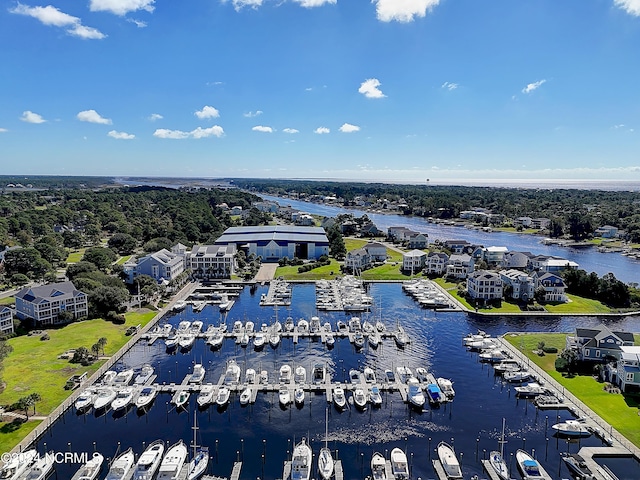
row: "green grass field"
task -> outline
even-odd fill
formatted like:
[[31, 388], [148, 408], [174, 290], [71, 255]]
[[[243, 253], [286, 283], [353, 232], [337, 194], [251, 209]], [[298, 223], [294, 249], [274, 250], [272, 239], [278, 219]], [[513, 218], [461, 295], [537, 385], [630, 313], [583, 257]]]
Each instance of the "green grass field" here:
[[79, 249], [81, 250], [70, 252], [69, 254], [66, 261], [68, 263], [76, 263], [80, 261], [84, 255], [86, 248]]
[[332, 279], [341, 274], [340, 269], [340, 263], [334, 259], [331, 259], [331, 263], [327, 265], [302, 273], [298, 273], [298, 266], [292, 266], [278, 267], [275, 274], [275, 278], [282, 277], [288, 280], [306, 280], [313, 281], [323, 279]]
[[580, 297], [574, 295], [568, 294], [567, 295], [571, 302], [554, 305], [550, 304], [545, 304], [545, 308], [548, 312], [561, 314], [582, 313], [611, 313], [611, 309], [599, 301]]
[[15, 297], [13, 296], [8, 296], [10, 297], [0, 298], [0, 305], [10, 305], [14, 303], [15, 303]]
[[129, 256], [124, 256], [120, 257], [115, 264], [122, 265], [128, 261], [132, 256], [133, 255], [127, 255]]
[[565, 345], [566, 334], [559, 334], [536, 333], [534, 334], [506, 335], [506, 340], [521, 350], [524, 354], [548, 373], [564, 387], [583, 402], [636, 446], [640, 446], [640, 419], [638, 405], [639, 397], [608, 393], [603, 389], [604, 385], [589, 375], [581, 375], [568, 377], [555, 370], [555, 361], [558, 354], [546, 354], [542, 356], [533, 353], [540, 341], [544, 341], [546, 346], [555, 346], [560, 353]]

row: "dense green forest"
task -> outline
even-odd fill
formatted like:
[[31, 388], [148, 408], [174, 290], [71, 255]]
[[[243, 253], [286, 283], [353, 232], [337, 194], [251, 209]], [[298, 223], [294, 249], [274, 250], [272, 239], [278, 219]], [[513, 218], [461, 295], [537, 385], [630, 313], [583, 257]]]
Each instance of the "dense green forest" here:
[[354, 206], [356, 197], [374, 202], [379, 199], [406, 204], [403, 208], [404, 213], [418, 216], [440, 218], [457, 218], [461, 211], [479, 207], [488, 209], [497, 214], [502, 214], [511, 219], [523, 216], [551, 218], [554, 236], [566, 234], [583, 239], [601, 225], [612, 225], [626, 231], [628, 240], [640, 243], [640, 192], [566, 189], [531, 189], [484, 187], [415, 185], [372, 183], [355, 183], [320, 181], [257, 179], [233, 179], [234, 184], [246, 190], [278, 196], [300, 194], [306, 197], [316, 195], [342, 198], [345, 206]]

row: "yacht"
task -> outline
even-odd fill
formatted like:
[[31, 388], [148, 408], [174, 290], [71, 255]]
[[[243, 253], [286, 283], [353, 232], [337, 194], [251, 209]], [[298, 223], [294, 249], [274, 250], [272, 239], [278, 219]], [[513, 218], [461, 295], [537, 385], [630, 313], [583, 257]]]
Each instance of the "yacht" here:
[[449, 379], [444, 378], [439, 376], [436, 381], [436, 382], [439, 387], [444, 395], [450, 400], [455, 396], [455, 391], [452, 385], [453, 382]]
[[230, 389], [223, 385], [219, 387], [217, 396], [216, 397], [216, 403], [218, 407], [223, 407], [228, 403], [230, 396]]
[[309, 480], [311, 472], [312, 460], [312, 453], [311, 448], [307, 445], [305, 437], [303, 438], [300, 443], [296, 445], [293, 452], [291, 466], [291, 480]]
[[272, 348], [277, 348], [280, 342], [280, 335], [277, 331], [272, 331], [269, 335], [269, 343]]
[[413, 376], [412, 372], [410, 368], [405, 366], [399, 366], [397, 367], [396, 368], [396, 372], [400, 381], [403, 383], [407, 383], [408, 380]]
[[407, 480], [409, 477], [408, 461], [405, 452], [397, 447], [392, 450], [390, 455], [391, 469], [393, 475], [396, 480]]
[[300, 365], [295, 369], [294, 380], [294, 382], [300, 384], [304, 384], [306, 381], [306, 370], [304, 366]]
[[365, 367], [363, 372], [364, 374], [364, 379], [366, 383], [371, 384], [375, 384], [376, 382], [376, 378], [374, 370], [370, 367]]
[[291, 382], [291, 368], [289, 365], [285, 364], [280, 367], [279, 374], [279, 379], [280, 383], [287, 383], [287, 384]]
[[362, 329], [359, 317], [353, 317], [349, 320], [348, 324], [348, 328], [351, 333], [360, 332]]
[[547, 389], [536, 382], [530, 382], [524, 385], [513, 387], [517, 395], [521, 397], [535, 397], [539, 395], [543, 395], [547, 393]]
[[264, 332], [260, 331], [255, 334], [254, 339], [254, 349], [257, 350], [263, 348], [266, 340], [266, 336]]
[[219, 331], [212, 336], [208, 339], [206, 343], [213, 349], [217, 349], [221, 347], [224, 341], [224, 333], [223, 333]]
[[360, 384], [361, 382], [361, 375], [359, 371], [355, 369], [350, 369], [349, 372], [349, 378], [351, 383], [355, 385]]
[[491, 336], [483, 331], [479, 330], [476, 334], [469, 334], [463, 338], [463, 343], [466, 347], [467, 346], [471, 343], [476, 341], [485, 339], [490, 337]]
[[111, 388], [107, 387], [102, 387], [104, 388], [99, 388], [94, 402], [94, 409], [98, 412], [102, 410], [107, 410], [111, 403], [116, 397], [116, 391]]
[[97, 389], [90, 387], [79, 394], [74, 403], [76, 410], [80, 411], [84, 411], [90, 409], [93, 404], [97, 394]]
[[317, 335], [319, 334], [321, 329], [321, 325], [319, 317], [315, 316], [312, 316], [310, 320], [309, 327], [309, 331], [311, 335]]
[[371, 404], [375, 407], [378, 407], [382, 405], [382, 396], [381, 396], [379, 388], [376, 386], [372, 386], [369, 395], [369, 400]]
[[513, 383], [521, 383], [526, 381], [531, 378], [531, 374], [526, 371], [507, 371], [503, 373], [503, 378], [507, 381]]
[[342, 334], [346, 334], [348, 332], [348, 328], [347, 324], [343, 321], [342, 320], [338, 320], [337, 323], [337, 329], [338, 333]]
[[[71, 480], [95, 480], [100, 472], [104, 459], [103, 455], [97, 452], [94, 452], [91, 458], [81, 466], [79, 470], [75, 473]], [[0, 478], [6, 478], [2, 477], [0, 474]]]
[[367, 338], [368, 340], [369, 345], [373, 348], [377, 348], [379, 345], [381, 340], [379, 334], [375, 332], [371, 333], [369, 333]]
[[333, 475], [335, 463], [331, 453], [331, 451], [328, 447], [328, 407], [325, 411], [325, 442], [324, 447], [321, 448], [318, 457], [318, 468], [320, 476], [323, 480], [329, 480]]
[[136, 464], [133, 476], [133, 480], [152, 480], [162, 460], [165, 450], [164, 441], [159, 439], [151, 443], [140, 456]]
[[326, 338], [325, 343], [328, 349], [329, 348], [333, 348], [333, 347], [335, 344], [335, 339], [334, 335], [327, 335]]
[[176, 409], [181, 408], [186, 408], [190, 397], [190, 392], [187, 390], [181, 390], [177, 395], [173, 401], [175, 403]]
[[322, 328], [324, 332], [328, 333], [332, 332], [332, 327], [330, 322], [325, 322], [322, 326]]
[[577, 454], [570, 454], [565, 452], [561, 452], [560, 455], [562, 459], [571, 472], [579, 479], [584, 480], [591, 480], [596, 478], [591, 470], [587, 465], [583, 457]]
[[14, 480], [20, 477], [27, 469], [27, 468], [34, 460], [38, 455], [36, 449], [31, 449], [14, 456], [9, 455], [9, 461], [5, 463], [0, 472], [0, 478], [3, 479]]
[[378, 452], [374, 452], [371, 460], [371, 464], [372, 480], [386, 480], [386, 462], [383, 455]]
[[36, 457], [33, 463], [27, 467], [26, 474], [21, 477], [21, 480], [43, 480], [49, 475], [53, 468], [55, 459], [54, 455], [48, 455], [44, 454], [46, 455]]
[[116, 398], [112, 401], [111, 406], [114, 411], [126, 410], [129, 405], [133, 400], [134, 391], [132, 387], [127, 387], [122, 389], [117, 393]]
[[215, 389], [213, 385], [206, 384], [202, 387], [196, 400], [197, 403], [200, 408], [203, 408], [213, 402], [214, 398], [214, 393]]
[[346, 407], [346, 399], [345, 395], [344, 390], [341, 386], [336, 386], [333, 390], [333, 400], [335, 407], [339, 410], [344, 410]]
[[279, 389], [279, 401], [282, 406], [288, 406], [291, 401], [291, 397], [289, 389], [286, 385], [281, 385]]
[[230, 359], [228, 363], [225, 375], [225, 380], [224, 380], [227, 385], [237, 384], [239, 381], [241, 373], [241, 370], [234, 359]]
[[522, 366], [520, 364], [517, 360], [510, 359], [506, 359], [494, 365], [493, 364], [494, 371], [498, 374], [502, 374], [502, 373], [511, 371], [511, 372], [523, 370]]
[[143, 387], [135, 401], [136, 407], [140, 410], [145, 410], [153, 401], [157, 395], [158, 392], [157, 387], [153, 386]]
[[354, 404], [358, 409], [363, 410], [366, 408], [367, 402], [367, 397], [363, 389], [359, 387], [357, 387], [354, 391], [352, 395]]
[[510, 477], [508, 468], [506, 462], [504, 458], [504, 444], [506, 443], [504, 434], [505, 426], [505, 420], [503, 417], [502, 429], [502, 433], [499, 441], [500, 449], [499, 451], [490, 451], [489, 462], [498, 477], [502, 480], [509, 480]]
[[188, 332], [192, 322], [185, 320], [179, 322], [177, 330], [177, 334], [181, 335], [182, 334]]
[[356, 349], [362, 349], [364, 346], [365, 340], [364, 335], [360, 332], [356, 332], [353, 338], [353, 342]]
[[566, 420], [565, 422], [559, 423], [552, 426], [552, 428], [560, 435], [568, 437], [572, 437], [576, 438], [581, 437], [587, 437], [591, 435], [591, 429], [586, 425], [578, 420]]
[[362, 324], [362, 331], [365, 333], [370, 334], [374, 332], [375, 330], [375, 328], [373, 324], [367, 320], [364, 320]]
[[241, 405], [248, 405], [251, 399], [251, 388], [247, 386], [242, 391], [239, 397], [239, 401]]
[[378, 320], [375, 325], [376, 329], [379, 333], [382, 333], [386, 331], [386, 327], [384, 323], [380, 320]]
[[305, 393], [303, 388], [301, 387], [296, 387], [294, 391], [294, 402], [298, 405], [303, 405], [304, 403], [305, 397]]
[[233, 327], [232, 332], [235, 334], [241, 333], [243, 326], [242, 322], [240, 320], [236, 320], [233, 325]]
[[189, 331], [186, 332], [178, 336], [178, 344], [182, 350], [186, 350], [190, 349], [193, 345], [196, 337]]
[[294, 326], [295, 326], [293, 318], [289, 316], [285, 321], [284, 328], [286, 332], [291, 332], [294, 330]]
[[178, 480], [180, 472], [187, 456], [187, 448], [183, 441], [180, 440], [170, 447], [164, 457], [160, 465], [159, 472], [156, 480]]
[[134, 384], [139, 385], [143, 385], [147, 383], [153, 375], [155, 371], [153, 366], [149, 364], [144, 364], [141, 368], [140, 372], [136, 376], [134, 380]]
[[255, 383], [256, 375], [256, 370], [252, 368], [248, 368], [245, 373], [245, 382], [246, 384], [251, 385]]
[[423, 408], [425, 401], [425, 397], [417, 379], [411, 377], [407, 383], [409, 387], [408, 394], [408, 399], [411, 405], [419, 409]]
[[203, 475], [207, 468], [210, 458], [209, 452], [207, 447], [200, 447], [197, 451], [195, 455], [189, 463], [188, 471], [187, 480], [194, 480], [201, 477]]
[[500, 349], [492, 349], [483, 352], [479, 354], [480, 361], [488, 362], [493, 363], [501, 362], [507, 359], [508, 355]]
[[190, 377], [188, 381], [190, 383], [194, 383], [198, 384], [202, 382], [204, 379], [206, 373], [206, 369], [204, 368], [202, 364], [195, 364], [193, 370], [193, 372]]
[[548, 477], [541, 465], [530, 455], [526, 451], [519, 449], [515, 455], [516, 461], [524, 480], [543, 480]]
[[266, 386], [268, 383], [268, 371], [266, 370], [261, 370], [259, 378], [259, 383]]
[[129, 476], [133, 468], [135, 457], [131, 447], [115, 458], [111, 464], [110, 468], [105, 480], [124, 480]]
[[113, 381], [115, 378], [117, 374], [117, 372], [112, 370], [108, 370], [103, 376], [101, 382], [102, 386], [108, 386], [112, 385]]
[[440, 442], [437, 448], [438, 457], [444, 469], [446, 475], [448, 479], [459, 479], [463, 478], [459, 462], [452, 447], [444, 442]]
[[241, 347], [247, 347], [250, 341], [250, 339], [249, 335], [246, 331], [240, 335], [239, 340]]
[[404, 348], [408, 342], [408, 337], [402, 326], [399, 326], [397, 331], [394, 333], [394, 337], [396, 344], [399, 348]]
[[315, 364], [313, 368], [313, 383], [316, 384], [324, 383], [325, 381], [326, 372], [326, 368], [324, 364]]
[[117, 388], [124, 387], [130, 384], [133, 377], [134, 373], [133, 369], [127, 369], [122, 371], [118, 372], [112, 383]]
[[166, 339], [165, 340], [165, 346], [167, 350], [171, 350], [176, 347], [177, 347], [179, 339], [178, 335], [174, 332], [175, 333], [170, 333]]
[[309, 322], [302, 318], [300, 319], [299, 319], [297, 327], [298, 333], [303, 334], [307, 334], [309, 331]]
[[178, 312], [183, 310], [185, 309], [187, 304], [185, 301], [181, 300], [179, 301], [178, 301], [174, 304], [172, 309], [174, 312]]

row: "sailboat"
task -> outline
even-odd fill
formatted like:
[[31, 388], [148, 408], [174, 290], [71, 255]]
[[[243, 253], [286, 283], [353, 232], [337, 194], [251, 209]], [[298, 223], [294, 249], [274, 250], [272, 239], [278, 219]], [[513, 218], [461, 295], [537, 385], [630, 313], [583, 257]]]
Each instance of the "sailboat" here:
[[507, 465], [504, 459], [504, 445], [506, 442], [504, 439], [505, 424], [505, 420], [503, 417], [502, 431], [501, 438], [499, 442], [500, 446], [500, 451], [490, 451], [490, 464], [493, 469], [498, 476], [503, 480], [509, 480], [509, 473]]
[[333, 474], [334, 468], [334, 461], [332, 457], [331, 451], [328, 447], [328, 407], [325, 413], [325, 445], [320, 451], [318, 459], [318, 463], [319, 473], [322, 479], [329, 480]]
[[197, 424], [197, 416], [195, 411], [194, 413], [194, 426], [192, 427], [194, 431], [193, 446], [193, 457], [189, 463], [187, 479], [190, 480], [195, 480], [204, 474], [207, 468], [210, 456], [209, 455], [209, 451], [207, 447], [197, 445], [196, 433], [198, 429]]

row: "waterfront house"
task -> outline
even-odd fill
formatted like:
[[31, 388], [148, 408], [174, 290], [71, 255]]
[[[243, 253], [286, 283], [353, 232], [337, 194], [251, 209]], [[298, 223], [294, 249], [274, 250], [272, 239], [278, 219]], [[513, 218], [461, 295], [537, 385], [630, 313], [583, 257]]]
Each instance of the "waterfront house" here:
[[[37, 326], [46, 326], [62, 324], [88, 315], [88, 305], [87, 296], [84, 292], [77, 290], [71, 280], [34, 287], [25, 287], [16, 294], [16, 316], [21, 320], [32, 319]], [[64, 315], [65, 311], [71, 315]]]
[[403, 226], [393, 226], [388, 228], [387, 233], [389, 238], [395, 241], [403, 242], [409, 240], [411, 236], [416, 235], [420, 233]]
[[471, 299], [487, 301], [498, 300], [502, 299], [503, 293], [503, 283], [499, 275], [494, 272], [486, 270], [479, 270], [469, 274], [467, 278], [467, 291]]
[[490, 265], [495, 266], [503, 264], [504, 255], [508, 252], [508, 248], [504, 246], [490, 246], [482, 249], [483, 259]]
[[0, 306], [0, 335], [8, 335], [14, 333], [13, 319], [14, 311], [7, 306]]
[[533, 301], [535, 289], [535, 280], [530, 276], [518, 270], [511, 269], [509, 270], [503, 270], [499, 272], [500, 277], [503, 283], [503, 290], [504, 292], [504, 287], [508, 285], [512, 287], [510, 297], [515, 300], [519, 300], [526, 302]]
[[372, 237], [383, 236], [384, 234], [375, 224], [371, 223], [366, 223], [361, 227], [360, 231], [360, 235], [364, 237]]
[[194, 245], [187, 256], [187, 263], [194, 277], [202, 280], [206, 280], [230, 278], [236, 271], [236, 264], [235, 255], [237, 251], [234, 244], [228, 245]]
[[235, 206], [231, 207], [229, 214], [233, 216], [237, 216], [242, 214], [243, 210], [242, 206]]
[[614, 238], [619, 235], [618, 234], [618, 230], [616, 227], [609, 225], [605, 225], [598, 228], [594, 231], [594, 236], [598, 236], [604, 238]]
[[379, 242], [369, 242], [363, 247], [370, 256], [372, 262], [382, 262], [386, 261], [387, 257], [387, 247], [383, 244]]
[[418, 233], [409, 237], [408, 242], [408, 247], [412, 249], [424, 249], [428, 247], [428, 235], [426, 234]]
[[[167, 249], [163, 249], [154, 253], [145, 256], [139, 259], [131, 258], [122, 266], [127, 276], [127, 283], [133, 283], [136, 277], [143, 275], [147, 275], [151, 277], [160, 284], [169, 282], [177, 277], [185, 271], [185, 255], [168, 251]], [[179, 252], [179, 247], [176, 247]]]
[[549, 227], [550, 223], [550, 219], [548, 218], [533, 218], [531, 222], [531, 227], [539, 230], [546, 229]]
[[442, 275], [446, 271], [447, 265], [449, 261], [449, 257], [446, 253], [440, 252], [430, 252], [427, 256], [426, 261], [425, 268], [426, 274]]
[[575, 334], [566, 336], [566, 348], [575, 350], [578, 354], [578, 359], [585, 361], [598, 361], [602, 362], [608, 359], [620, 359], [622, 353], [621, 346], [634, 346], [634, 337], [632, 333], [620, 331], [612, 331], [606, 326], [602, 325], [596, 328], [577, 328]]
[[426, 261], [427, 253], [421, 250], [415, 249], [402, 254], [403, 261], [402, 266], [403, 271], [414, 273], [418, 273], [424, 268]]
[[370, 267], [372, 261], [371, 256], [367, 250], [365, 247], [353, 250], [347, 252], [344, 263], [345, 268], [349, 269], [353, 272], [356, 272], [364, 270]]
[[561, 272], [567, 269], [573, 268], [577, 269], [580, 265], [577, 263], [560, 257], [544, 255], [537, 255], [530, 258], [529, 266], [529, 270], [533, 271], [537, 271], [555, 273]]
[[518, 217], [513, 221], [514, 227], [531, 228], [532, 224], [532, 217], [523, 216], [522, 217]]
[[535, 282], [536, 288], [541, 288], [545, 290], [544, 301], [547, 302], [567, 302], [568, 298], [565, 292], [566, 286], [562, 278], [559, 276], [552, 273], [544, 272], [534, 272], [532, 276]]
[[474, 246], [465, 240], [445, 240], [443, 246], [453, 254], [461, 254], [467, 251], [472, 251]]
[[617, 376], [617, 384], [623, 392], [636, 392], [640, 391], [640, 346], [628, 346], [624, 345], [620, 347], [621, 353], [620, 359], [616, 363], [615, 375]]
[[446, 268], [446, 276], [457, 279], [466, 279], [467, 277], [474, 269], [475, 262], [471, 256], [466, 254], [452, 254], [449, 258]]
[[505, 253], [503, 257], [502, 263], [502, 267], [506, 269], [510, 269], [523, 270], [527, 269], [529, 263], [530, 257], [535, 256], [529, 252], [523, 252], [511, 251]]

